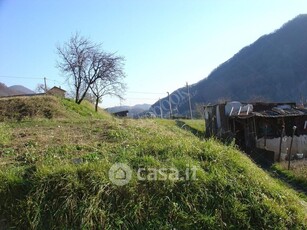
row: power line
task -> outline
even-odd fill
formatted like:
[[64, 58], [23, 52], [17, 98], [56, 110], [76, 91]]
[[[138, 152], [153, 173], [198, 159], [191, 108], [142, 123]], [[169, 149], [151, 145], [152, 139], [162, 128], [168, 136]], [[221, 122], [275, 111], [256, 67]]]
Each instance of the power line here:
[[[4, 75], [0, 75], [0, 78], [8, 78], [25, 79], [29, 79], [42, 80], [44, 82], [45, 79], [51, 82], [53, 81], [55, 85], [55, 82], [59, 83], [61, 85], [65, 84], [68, 81], [66, 80], [65, 80], [62, 82], [58, 80], [50, 78], [44, 77], [27, 77], [15, 76], [9, 75], [11, 76]], [[126, 93], [135, 94], [155, 95], [163, 95], [166, 93], [156, 92], [151, 92], [133, 91], [126, 91]], [[156, 98], [127, 98], [125, 99], [136, 100], [156, 100]]]
[[[11, 78], [26, 79], [37, 79], [44, 80], [44, 77], [27, 77], [13, 76], [5, 76], [1, 75], [0, 78]], [[61, 83], [61, 82], [55, 79], [47, 78], [46, 78], [47, 80], [54, 81]]]
[[0, 78], [13, 78], [28, 79], [45, 79], [42, 77], [24, 77], [10, 76], [0, 76]]
[[131, 91], [127, 91], [127, 93], [131, 93], [142, 94], [149, 94], [162, 95], [163, 94], [164, 96], [165, 93], [151, 92], [143, 92]]
[[[27, 79], [35, 79], [44, 80], [44, 77], [29, 77], [13, 76], [12, 75], [8, 76], [0, 75], [0, 78], [10, 78]], [[159, 95], [163, 95], [166, 93], [156, 92], [148, 92], [132, 91], [127, 91], [127, 93], [145, 94], [152, 94]], [[67, 80], [62, 81], [62, 82], [53, 78], [50, 78], [46, 77], [46, 80], [50, 81], [54, 81], [60, 83], [60, 84], [64, 84]]]
[[7, 76], [1, 75], [0, 78], [9, 78], [13, 79], [11, 78], [22, 79], [30, 79], [41, 80], [43, 81], [45, 79], [49, 81], [53, 81], [59, 83], [61, 85], [62, 85], [67, 81], [65, 80], [62, 82], [58, 80], [50, 78], [40, 77], [29, 77], [13, 76]]
[[59, 81], [54, 79], [46, 78], [46, 80], [53, 81], [59, 83], [61, 84], [59, 85], [63, 85], [66, 81], [66, 80], [62, 82]]
[[154, 98], [123, 98], [126, 100], [157, 100]]

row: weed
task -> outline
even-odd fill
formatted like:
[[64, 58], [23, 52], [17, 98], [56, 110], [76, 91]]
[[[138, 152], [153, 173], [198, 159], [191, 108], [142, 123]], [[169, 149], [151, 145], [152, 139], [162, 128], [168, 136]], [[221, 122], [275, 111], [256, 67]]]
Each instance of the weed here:
[[9, 144], [11, 137], [11, 133], [8, 125], [4, 124], [5, 123], [0, 123], [0, 147], [4, 147], [2, 146]]
[[[16, 117], [5, 123], [0, 123], [0, 142], [2, 154], [0, 158], [0, 218], [5, 220], [10, 228], [25, 229], [204, 229], [306, 229], [306, 207], [302, 198], [295, 192], [272, 178], [232, 145], [226, 146], [213, 139], [202, 141], [190, 132], [182, 129], [172, 120], [151, 119], [143, 120], [120, 120], [113, 118], [104, 112], [95, 113], [92, 105], [86, 102], [78, 106], [71, 100], [52, 98], [49, 105], [53, 118], [47, 119], [42, 109], [45, 102], [42, 96], [39, 109], [28, 117], [16, 123]], [[185, 176], [187, 166], [196, 166], [196, 180], [162, 181], [139, 181], [136, 174], [139, 167], [167, 168], [174, 167], [178, 169], [180, 177]], [[126, 163], [131, 167], [133, 174], [131, 181], [125, 186], [116, 186], [108, 179], [108, 170], [116, 162]], [[29, 107], [33, 105], [29, 98]]]

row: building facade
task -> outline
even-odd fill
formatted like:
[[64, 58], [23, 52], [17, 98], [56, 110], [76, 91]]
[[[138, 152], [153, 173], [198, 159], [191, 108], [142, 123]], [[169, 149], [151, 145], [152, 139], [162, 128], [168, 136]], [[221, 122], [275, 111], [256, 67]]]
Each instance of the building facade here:
[[295, 103], [250, 103], [229, 102], [205, 107], [206, 133], [206, 137], [215, 136], [222, 139], [230, 140], [235, 139], [237, 145], [243, 150], [249, 153], [258, 154], [262, 154], [262, 157], [271, 161], [277, 161], [284, 160], [291, 151], [291, 157], [307, 157], [307, 108], [298, 108]]

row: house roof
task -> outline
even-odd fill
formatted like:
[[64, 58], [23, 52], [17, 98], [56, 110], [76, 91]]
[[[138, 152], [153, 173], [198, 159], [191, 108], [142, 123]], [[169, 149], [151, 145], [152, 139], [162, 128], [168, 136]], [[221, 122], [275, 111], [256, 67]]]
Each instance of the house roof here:
[[277, 108], [273, 108], [270, 110], [266, 110], [259, 112], [252, 112], [255, 116], [262, 117], [274, 118], [279, 117], [290, 117], [303, 116], [307, 116], [307, 109], [303, 108], [287, 108], [283, 109]]
[[281, 109], [277, 107], [275, 107], [269, 110], [257, 111], [250, 112], [249, 114], [243, 113], [231, 116], [232, 117], [236, 117], [242, 119], [246, 119], [252, 117], [256, 117], [273, 118], [288, 117], [292, 117], [307, 116], [307, 109], [305, 108], [287, 108]]
[[122, 111], [113, 112], [112, 114], [119, 114], [128, 113], [130, 111], [126, 110], [122, 110]]
[[241, 106], [239, 112], [232, 114], [231, 117], [237, 117], [243, 119], [244, 119], [256, 116], [257, 117], [273, 118], [282, 117], [292, 117], [303, 116], [307, 116], [307, 108], [301, 108], [297, 107], [295, 103], [267, 103], [258, 102], [254, 103], [251, 103], [252, 108], [249, 112], [241, 110]]
[[62, 90], [60, 91], [67, 92], [59, 87], [55, 86], [53, 87], [52, 88], [47, 91], [49, 91], [53, 89]]

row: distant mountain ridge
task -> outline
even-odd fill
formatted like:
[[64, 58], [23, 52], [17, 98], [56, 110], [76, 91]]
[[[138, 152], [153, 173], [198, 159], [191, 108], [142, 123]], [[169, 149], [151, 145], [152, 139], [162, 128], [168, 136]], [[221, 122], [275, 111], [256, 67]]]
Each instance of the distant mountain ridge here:
[[21, 85], [14, 85], [9, 87], [11, 90], [25, 94], [31, 94], [35, 93], [35, 92]]
[[8, 96], [17, 95], [30, 94], [34, 94], [35, 92], [21, 85], [14, 85], [9, 87], [4, 84], [0, 82], [0, 96]]
[[[261, 37], [251, 45], [245, 47], [227, 61], [222, 64], [210, 73], [208, 77], [190, 87], [192, 105], [194, 109], [196, 104], [216, 103], [220, 100], [254, 101], [258, 100], [267, 101], [290, 101], [299, 102], [302, 98], [305, 102], [307, 95], [307, 15], [300, 15], [282, 26], [281, 28], [270, 34]], [[171, 94], [172, 102], [172, 107], [176, 106], [178, 110], [179, 114], [188, 114], [188, 101], [184, 100], [180, 103], [173, 102], [176, 95], [176, 91]], [[159, 106], [159, 102], [156, 102], [151, 109], [152, 111]], [[168, 112], [167, 106], [163, 113]], [[167, 101], [167, 97], [162, 100]]]
[[113, 113], [122, 111], [127, 110], [129, 111], [128, 115], [129, 117], [133, 117], [138, 114], [143, 112], [148, 111], [151, 106], [150, 104], [136, 104], [138, 105], [130, 106], [119, 106], [111, 107], [106, 109], [108, 112]]

